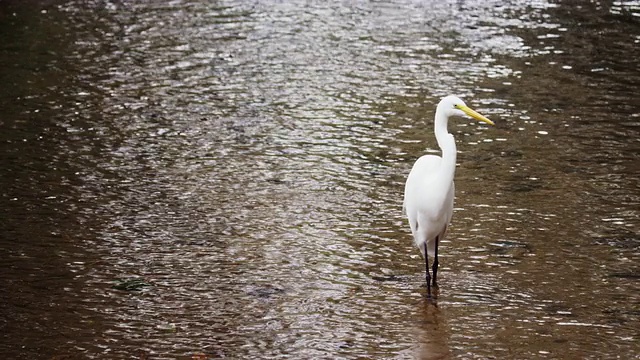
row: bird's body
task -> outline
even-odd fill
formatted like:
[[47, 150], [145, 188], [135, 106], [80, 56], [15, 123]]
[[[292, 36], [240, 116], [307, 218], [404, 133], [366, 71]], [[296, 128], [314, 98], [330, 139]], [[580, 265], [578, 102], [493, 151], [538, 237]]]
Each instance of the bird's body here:
[[457, 152], [454, 137], [447, 131], [447, 124], [450, 116], [456, 116], [468, 115], [478, 120], [493, 124], [490, 120], [467, 107], [462, 100], [454, 96], [446, 96], [438, 105], [435, 118], [435, 133], [438, 144], [442, 151], [442, 156], [430, 155], [424, 155], [415, 162], [405, 184], [404, 207], [416, 246], [421, 250], [425, 260], [428, 297], [431, 297], [431, 285], [428, 258], [433, 256], [433, 286], [437, 286], [436, 282], [438, 265], [438, 245], [443, 239], [453, 214], [454, 194], [454, 180]]
[[453, 213], [454, 185], [453, 181], [446, 183], [438, 182], [437, 176], [443, 161], [441, 157], [433, 155], [424, 155], [418, 159], [408, 177], [405, 189], [405, 208], [416, 246], [420, 249], [424, 257], [424, 244], [427, 243], [427, 254], [431, 257], [435, 256], [435, 240], [437, 236], [442, 240]]

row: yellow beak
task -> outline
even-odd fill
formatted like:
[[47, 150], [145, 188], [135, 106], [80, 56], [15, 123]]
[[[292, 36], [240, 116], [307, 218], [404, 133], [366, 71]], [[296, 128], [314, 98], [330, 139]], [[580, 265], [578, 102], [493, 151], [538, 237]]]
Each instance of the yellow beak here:
[[493, 122], [484, 116], [480, 114], [474, 110], [466, 106], [460, 105], [459, 104], [458, 109], [462, 111], [469, 116], [477, 120], [487, 123], [491, 125], [495, 125]]

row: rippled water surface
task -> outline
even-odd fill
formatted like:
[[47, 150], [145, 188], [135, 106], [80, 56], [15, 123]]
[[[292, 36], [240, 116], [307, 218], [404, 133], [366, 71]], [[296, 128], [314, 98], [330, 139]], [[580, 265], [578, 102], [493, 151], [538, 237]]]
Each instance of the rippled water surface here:
[[[598, 2], [540, 1], [251, 2], [247, 1], [32, 1], [0, 1], [0, 167], [0, 355], [12, 359], [371, 358], [415, 358], [419, 359], [640, 358], [640, 104], [640, 3], [633, 1]], [[490, 128], [468, 119], [453, 119], [448, 126], [458, 145], [456, 209], [448, 237], [440, 247], [440, 288], [436, 304], [425, 301], [424, 270], [401, 209], [404, 179], [420, 154], [438, 151], [432, 130], [434, 110], [439, 98], [452, 92], [497, 123]]]

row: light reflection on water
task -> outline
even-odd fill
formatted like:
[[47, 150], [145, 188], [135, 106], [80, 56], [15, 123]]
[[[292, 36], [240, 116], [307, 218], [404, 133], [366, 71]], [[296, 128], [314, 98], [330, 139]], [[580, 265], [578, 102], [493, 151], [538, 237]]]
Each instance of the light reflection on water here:
[[[112, 4], [91, 6], [69, 2], [33, 16], [17, 5], [16, 18], [36, 16], [44, 24], [56, 20], [60, 27], [56, 51], [31, 60], [35, 65], [57, 58], [58, 67], [29, 75], [48, 86], [22, 85], [24, 108], [10, 106], [15, 94], [2, 92], [2, 107], [7, 109], [6, 168], [15, 176], [3, 190], [4, 232], [8, 235], [3, 286], [17, 289], [1, 309], [12, 321], [5, 324], [4, 344], [27, 338], [25, 350], [4, 345], [7, 354], [22, 358], [42, 350], [53, 355], [122, 358], [133, 355], [175, 359], [200, 353], [216, 358], [273, 357], [563, 358], [637, 355], [638, 182], [637, 178], [638, 124], [628, 115], [640, 113], [631, 96], [640, 83], [635, 67], [617, 59], [638, 53], [624, 31], [638, 27], [619, 18], [620, 31], [606, 34], [622, 44], [601, 58], [573, 46], [587, 28], [572, 28], [564, 6], [539, 2], [478, 3], [313, 5], [228, 3]], [[439, 96], [455, 92], [498, 123], [493, 129], [458, 118], [449, 125], [459, 145], [456, 212], [449, 236], [442, 244], [442, 279], [437, 308], [424, 302], [422, 263], [400, 211], [403, 182], [413, 161], [423, 153], [436, 151], [430, 120]], [[112, 288], [117, 279], [143, 279], [152, 286], [129, 292]], [[53, 327], [60, 337], [32, 342]], [[587, 9], [574, 15], [599, 23]], [[35, 329], [21, 327], [43, 313]], [[30, 303], [32, 315], [21, 310], [22, 303]], [[42, 36], [52, 30], [41, 24]], [[23, 131], [21, 121], [35, 128]]]

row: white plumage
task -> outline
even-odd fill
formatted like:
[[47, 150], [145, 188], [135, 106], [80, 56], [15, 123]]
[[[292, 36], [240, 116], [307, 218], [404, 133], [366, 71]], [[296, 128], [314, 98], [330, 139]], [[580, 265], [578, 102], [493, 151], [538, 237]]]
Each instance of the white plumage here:
[[436, 282], [438, 265], [438, 245], [445, 235], [453, 214], [454, 194], [454, 179], [456, 163], [456, 146], [454, 136], [448, 133], [447, 127], [449, 117], [468, 115], [478, 120], [493, 125], [493, 122], [466, 106], [462, 100], [454, 96], [447, 96], [441, 100], [436, 109], [435, 122], [435, 134], [437, 142], [442, 152], [442, 156], [430, 155], [424, 155], [416, 161], [406, 181], [403, 206], [406, 213], [416, 246], [420, 249], [425, 260], [428, 297], [431, 297], [431, 277], [429, 271], [429, 257], [433, 257], [433, 286], [437, 286]]

